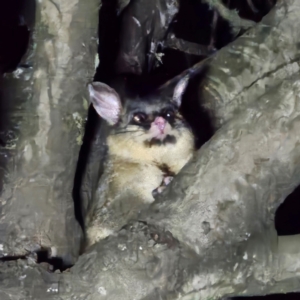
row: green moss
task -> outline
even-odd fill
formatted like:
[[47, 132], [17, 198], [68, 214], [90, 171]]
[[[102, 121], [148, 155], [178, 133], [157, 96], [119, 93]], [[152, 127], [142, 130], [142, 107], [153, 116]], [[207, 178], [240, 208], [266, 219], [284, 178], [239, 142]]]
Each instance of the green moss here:
[[78, 134], [76, 138], [77, 144], [80, 145], [82, 144], [83, 134], [84, 136], [85, 121], [82, 117], [78, 112], [76, 112], [72, 114], [74, 123], [78, 130]]

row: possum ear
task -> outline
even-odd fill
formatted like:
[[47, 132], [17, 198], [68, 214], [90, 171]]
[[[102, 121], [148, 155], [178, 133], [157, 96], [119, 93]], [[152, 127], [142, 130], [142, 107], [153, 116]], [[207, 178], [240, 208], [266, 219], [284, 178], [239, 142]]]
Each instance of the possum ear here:
[[188, 85], [190, 77], [189, 73], [188, 75], [184, 76], [183, 78], [179, 80], [174, 89], [172, 100], [173, 103], [178, 107], [180, 107], [182, 102], [182, 97]]
[[112, 88], [105, 84], [100, 82], [94, 82], [90, 84], [89, 83], [88, 87], [90, 98], [90, 100], [98, 114], [100, 116], [107, 121], [109, 125], [114, 125], [118, 122], [120, 115], [121, 109], [122, 107], [120, 97], [116, 91]]
[[167, 98], [179, 108], [181, 106], [182, 100], [183, 95], [188, 85], [190, 77], [189, 73], [182, 76], [184, 77], [177, 76], [174, 78], [168, 81], [164, 84], [158, 89], [159, 93], [159, 94], [163, 95], [163, 98]]
[[[181, 107], [182, 98], [188, 86], [190, 79], [195, 77], [196, 76], [200, 75], [204, 75], [207, 70], [208, 66], [208, 61], [211, 61], [215, 56], [215, 54], [213, 54], [192, 67], [192, 68], [188, 69], [182, 73], [178, 75], [172, 79], [168, 81], [157, 90], [161, 92], [165, 90], [169, 91], [171, 89], [173, 93], [172, 99], [171, 100], [177, 107]], [[168, 98], [170, 94], [171, 93], [167, 92]]]

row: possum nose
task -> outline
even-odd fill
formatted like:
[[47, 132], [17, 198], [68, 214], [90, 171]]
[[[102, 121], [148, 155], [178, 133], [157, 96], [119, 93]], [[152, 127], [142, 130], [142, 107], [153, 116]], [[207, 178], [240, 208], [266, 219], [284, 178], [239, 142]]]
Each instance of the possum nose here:
[[166, 126], [166, 120], [162, 117], [156, 117], [154, 121], [154, 124], [158, 127], [161, 132], [163, 132]]

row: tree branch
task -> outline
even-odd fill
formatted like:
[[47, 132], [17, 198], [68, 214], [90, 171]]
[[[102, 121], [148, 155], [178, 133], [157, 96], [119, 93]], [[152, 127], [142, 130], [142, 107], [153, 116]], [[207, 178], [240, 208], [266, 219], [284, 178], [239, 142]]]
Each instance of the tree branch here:
[[[276, 209], [285, 198], [300, 182], [298, 134], [300, 124], [297, 120], [298, 112], [292, 108], [297, 106], [297, 96], [300, 91], [298, 83], [299, 75], [295, 75], [287, 79], [251, 104], [242, 112], [217, 131], [213, 138], [201, 148], [193, 159], [178, 175], [175, 181], [170, 184], [169, 194], [163, 194], [160, 201], [154, 205], [151, 217], [145, 217], [148, 223], [152, 221], [167, 229], [179, 240], [183, 240], [191, 246], [196, 243], [199, 248], [209, 246], [214, 239], [210, 242], [206, 235], [205, 226], [217, 230], [215, 234], [220, 237], [224, 234], [224, 240], [233, 238], [243, 239], [246, 234], [255, 230], [263, 230], [261, 222], [270, 226], [273, 224], [273, 215]], [[229, 233], [227, 228], [239, 228], [243, 233], [241, 238], [237, 232]], [[203, 240], [207, 242], [200, 246], [195, 242]], [[258, 220], [255, 224], [247, 215]], [[201, 223], [202, 230], [198, 230]]]
[[220, 15], [222, 17], [229, 22], [232, 27], [235, 34], [238, 34], [241, 29], [248, 29], [252, 27], [256, 24], [254, 21], [243, 19], [239, 16], [237, 11], [228, 9], [222, 2], [221, 0], [204, 0], [204, 2], [208, 4], [212, 9], [216, 9], [217, 11]]
[[282, 79], [297, 73], [299, 69], [298, 61], [300, 57], [299, 50], [297, 46], [300, 40], [299, 36], [293, 28], [300, 26], [300, 22], [298, 16], [300, 9], [297, 0], [289, 0], [287, 1], [279, 1], [273, 10], [259, 23], [231, 44], [221, 49], [211, 63], [207, 74], [201, 86], [201, 101], [211, 116], [217, 129], [218, 128], [236, 115], [239, 111], [243, 111], [247, 106], [265, 93], [270, 88], [279, 84]]
[[196, 55], [201, 56], [199, 55], [207, 56], [212, 53], [209, 50], [207, 45], [202, 45], [195, 43], [176, 38], [174, 34], [169, 34], [166, 39], [163, 43], [163, 47], [166, 48], [170, 48], [178, 50], [184, 52], [188, 54]]

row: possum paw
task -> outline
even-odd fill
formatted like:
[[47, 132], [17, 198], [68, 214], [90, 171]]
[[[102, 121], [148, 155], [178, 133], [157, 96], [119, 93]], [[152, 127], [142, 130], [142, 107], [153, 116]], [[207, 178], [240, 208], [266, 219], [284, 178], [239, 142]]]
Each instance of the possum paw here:
[[172, 176], [165, 176], [163, 179], [163, 180], [160, 186], [152, 191], [152, 196], [155, 198], [157, 195], [162, 193], [165, 189], [168, 184], [172, 181], [174, 177]]

